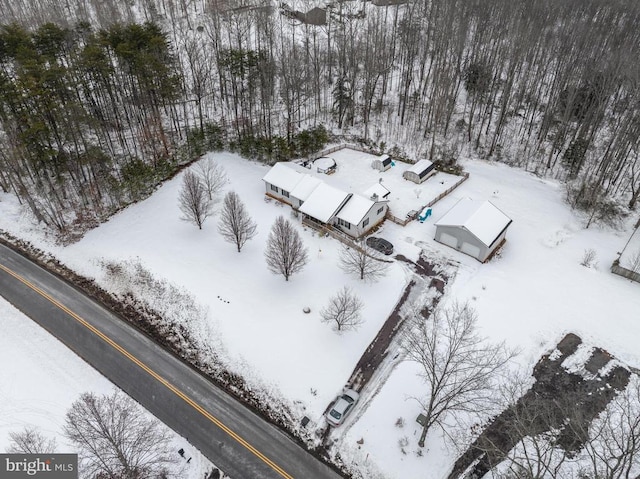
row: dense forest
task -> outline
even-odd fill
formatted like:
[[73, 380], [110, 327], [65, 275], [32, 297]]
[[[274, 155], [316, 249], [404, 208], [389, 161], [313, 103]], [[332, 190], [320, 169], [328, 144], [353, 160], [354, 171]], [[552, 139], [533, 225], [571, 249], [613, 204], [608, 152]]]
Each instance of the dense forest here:
[[332, 138], [358, 141], [375, 151], [411, 159], [426, 157], [446, 167], [468, 152], [481, 158], [503, 162], [566, 181], [569, 204], [590, 212], [590, 220], [607, 220], [635, 207], [640, 197], [640, 86], [640, 3], [632, 0], [414, 0], [398, 5], [382, 6], [363, 0], [323, 2], [327, 19], [314, 26], [301, 21], [315, 2], [273, 4], [268, 0], [156, 0], [114, 1], [0, 0], [0, 187], [19, 196], [42, 222], [62, 232], [100, 221], [124, 205], [145, 196], [180, 167], [208, 150], [227, 149], [267, 162], [309, 155]]

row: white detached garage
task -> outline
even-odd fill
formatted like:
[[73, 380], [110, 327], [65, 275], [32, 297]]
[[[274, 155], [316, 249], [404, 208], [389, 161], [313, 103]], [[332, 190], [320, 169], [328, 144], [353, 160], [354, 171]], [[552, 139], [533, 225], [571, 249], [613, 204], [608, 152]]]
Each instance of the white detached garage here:
[[513, 221], [489, 201], [476, 201], [466, 198], [455, 204], [436, 224], [436, 231], [435, 240], [475, 258], [482, 262], [486, 262], [505, 240], [507, 229]]

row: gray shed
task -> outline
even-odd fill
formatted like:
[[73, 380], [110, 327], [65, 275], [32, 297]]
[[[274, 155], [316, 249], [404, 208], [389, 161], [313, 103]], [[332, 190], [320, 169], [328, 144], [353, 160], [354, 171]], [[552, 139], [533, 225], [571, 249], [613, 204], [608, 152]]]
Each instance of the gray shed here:
[[435, 240], [475, 258], [482, 262], [486, 262], [505, 240], [507, 229], [513, 221], [489, 201], [480, 202], [465, 198], [456, 203], [441, 219], [436, 222], [436, 231]]
[[373, 160], [371, 164], [372, 168], [382, 172], [388, 170], [392, 165], [392, 161], [389, 155], [384, 154], [380, 156]]
[[431, 161], [424, 159], [419, 161], [412, 166], [403, 173], [403, 178], [404, 178], [417, 184], [419, 184], [425, 181], [432, 175], [436, 173], [435, 166]]

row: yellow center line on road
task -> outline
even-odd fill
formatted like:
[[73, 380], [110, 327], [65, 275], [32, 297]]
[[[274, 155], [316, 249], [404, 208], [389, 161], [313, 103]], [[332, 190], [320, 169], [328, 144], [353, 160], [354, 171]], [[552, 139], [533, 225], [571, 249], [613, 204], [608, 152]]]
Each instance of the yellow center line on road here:
[[215, 417], [171, 383], [109, 337], [44, 291], [29, 281], [0, 263], [0, 269], [16, 279], [32, 290], [40, 295], [73, 318], [82, 325], [115, 349], [158, 381], [183, 400], [190, 406], [204, 416], [279, 474], [284, 478], [289, 479], [294, 478], [236, 433]]

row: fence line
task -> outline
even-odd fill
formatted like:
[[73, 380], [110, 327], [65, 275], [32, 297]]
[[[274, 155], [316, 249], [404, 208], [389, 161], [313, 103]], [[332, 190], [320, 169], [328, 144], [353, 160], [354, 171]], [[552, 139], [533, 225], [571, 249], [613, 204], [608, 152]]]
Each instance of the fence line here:
[[449, 194], [454, 190], [461, 184], [469, 178], [469, 173], [463, 171], [463, 177], [452, 186], [437, 196], [425, 206], [420, 209], [423, 210], [424, 208], [433, 206], [436, 203]]
[[[463, 172], [461, 177], [456, 183], [433, 199], [425, 205], [421, 207], [413, 214], [407, 215], [406, 219], [401, 219], [390, 213], [388, 209], [385, 217], [391, 221], [403, 227], [409, 222], [417, 218], [420, 212], [427, 208], [432, 206], [448, 195], [469, 178], [469, 172]], [[314, 161], [317, 159], [345, 148], [351, 149], [365, 153], [372, 154], [372, 153], [357, 145], [348, 143], [342, 143], [324, 150], [312, 156], [305, 163]], [[310, 222], [303, 219], [303, 223], [308, 224], [311, 228], [315, 227]], [[327, 234], [332, 234], [331, 230], [326, 229]]]
[[636, 282], [640, 282], [640, 272], [635, 272], [619, 265], [619, 261], [615, 260], [611, 267], [611, 272]]
[[449, 188], [441, 193], [428, 203], [417, 210], [413, 210], [412, 212], [408, 213], [404, 220], [397, 217], [390, 213], [390, 210], [387, 210], [386, 218], [395, 223], [403, 227], [411, 221], [416, 219], [421, 211], [432, 206], [449, 194], [453, 191], [465, 181], [469, 178], [469, 173], [463, 171], [462, 178]]
[[403, 220], [391, 214], [389, 209], [387, 209], [387, 212], [385, 216], [388, 220], [392, 221], [392, 222], [404, 227], [409, 222], [414, 219], [415, 219], [415, 215], [407, 215], [407, 217]]
[[310, 157], [310, 161], [313, 161], [317, 159], [340, 150], [346, 148], [358, 151], [365, 153], [372, 154], [370, 150], [366, 150], [358, 145], [347, 143], [344, 143], [331, 147], [321, 151]]

